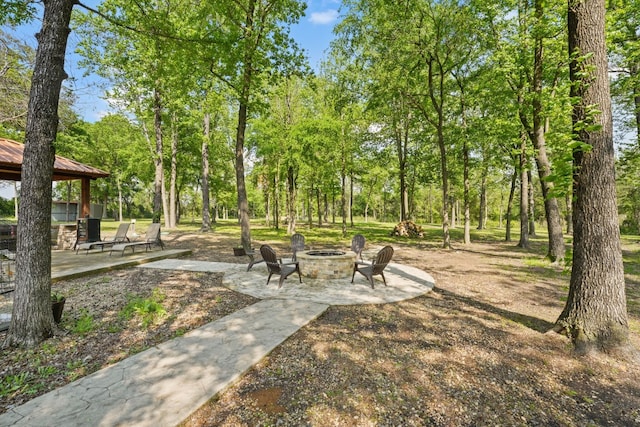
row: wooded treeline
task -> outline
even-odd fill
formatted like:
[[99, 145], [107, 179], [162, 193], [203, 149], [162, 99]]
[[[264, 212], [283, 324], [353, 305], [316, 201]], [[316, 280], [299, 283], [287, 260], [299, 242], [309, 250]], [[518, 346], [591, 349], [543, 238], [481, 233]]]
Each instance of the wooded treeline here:
[[[119, 112], [94, 123], [84, 123], [71, 110], [72, 94], [67, 97], [56, 147], [57, 153], [109, 170], [111, 178], [95, 182], [91, 195], [115, 218], [155, 215], [172, 229], [182, 216], [203, 217], [205, 230], [217, 218], [238, 216], [239, 209], [251, 218], [263, 218], [274, 227], [287, 226], [291, 233], [300, 222], [312, 225], [341, 220], [345, 227], [356, 217], [443, 223], [444, 245], [449, 246], [448, 227], [463, 225], [467, 242], [470, 227], [485, 228], [488, 220], [506, 227], [505, 238], [511, 239], [511, 219], [520, 219], [520, 245], [526, 247], [537, 226], [547, 226], [550, 237], [550, 259], [563, 258], [562, 231], [571, 233], [571, 100], [569, 94], [566, 5], [551, 5], [538, 1], [489, 2], [411, 1], [396, 5], [373, 1], [343, 1], [343, 20], [336, 28], [336, 38], [319, 73], [310, 73], [284, 24], [299, 20], [305, 5], [301, 2], [262, 1], [230, 2], [194, 7], [191, 2], [175, 0], [140, 8], [126, 1], [103, 1], [95, 11], [79, 11], [73, 16], [85, 67], [110, 82], [107, 94]], [[615, 1], [609, 8], [611, 61], [618, 105], [637, 129], [639, 123], [635, 50], [629, 47], [636, 4]], [[25, 123], [32, 49], [3, 32], [3, 100], [0, 116], [4, 134], [19, 140]], [[622, 155], [624, 166], [620, 178], [625, 226], [637, 230], [640, 217], [634, 186], [624, 184], [633, 180], [637, 157], [635, 141]], [[244, 188], [246, 208], [238, 207], [238, 188]], [[70, 197], [66, 188], [58, 191], [60, 199]]]
[[[79, 34], [84, 67], [109, 81], [108, 95], [120, 112], [92, 125], [68, 118], [55, 143], [56, 152], [110, 170], [112, 176], [91, 191], [117, 215], [149, 212], [168, 229], [176, 226], [181, 212], [201, 213], [205, 231], [220, 214], [216, 209], [235, 210], [242, 226], [242, 246], [251, 247], [250, 217], [263, 217], [277, 228], [285, 217], [289, 233], [301, 222], [320, 224], [339, 215], [345, 235], [354, 215], [387, 219], [421, 219], [442, 222], [444, 248], [451, 247], [449, 228], [462, 218], [465, 244], [470, 241], [470, 226], [485, 228], [488, 219], [506, 223], [505, 239], [511, 240], [511, 219], [519, 215], [521, 246], [527, 248], [538, 218], [543, 218], [549, 235], [548, 257], [555, 262], [565, 258], [563, 227], [571, 233], [572, 209], [578, 199], [582, 214], [601, 201], [605, 209], [594, 209], [599, 218], [617, 224], [609, 205], [616, 197], [606, 178], [614, 176], [608, 162], [613, 148], [608, 83], [603, 88], [604, 2], [597, 0], [560, 5], [536, 0], [493, 2], [484, 0], [450, 1], [409, 0], [392, 4], [379, 0], [343, 0], [343, 20], [335, 27], [336, 38], [319, 73], [311, 73], [287, 26], [301, 19], [306, 3], [295, 0], [243, 0], [211, 2], [172, 1], [138, 3], [121, 0], [106, 0], [95, 9], [75, 10], [73, 29]], [[614, 93], [619, 106], [629, 114], [636, 135], [639, 124], [635, 18], [638, 6], [632, 1], [609, 1], [610, 63], [615, 66]], [[15, 41], [4, 43], [8, 67], [3, 73], [19, 83], [27, 70], [28, 48]], [[638, 209], [623, 196], [634, 192], [629, 176], [620, 178], [624, 213], [628, 213], [629, 225], [637, 227]], [[20, 113], [3, 113], [3, 130], [10, 135], [20, 135]], [[637, 141], [623, 151], [623, 171], [635, 172]], [[586, 333], [567, 308], [564, 328]], [[604, 341], [599, 324], [587, 333], [586, 341]], [[69, 1], [44, 2], [55, 13], [55, 4], [71, 9]], [[609, 278], [608, 285], [620, 290], [619, 277]], [[591, 22], [591, 27], [571, 27], [572, 17], [579, 23]], [[626, 327], [626, 319], [603, 319]], [[620, 240], [610, 235], [614, 253]], [[24, 2], [11, 2], [23, 13]], [[572, 288], [581, 286], [577, 273]], [[617, 275], [622, 260], [615, 257]], [[613, 270], [591, 265], [605, 273]]]

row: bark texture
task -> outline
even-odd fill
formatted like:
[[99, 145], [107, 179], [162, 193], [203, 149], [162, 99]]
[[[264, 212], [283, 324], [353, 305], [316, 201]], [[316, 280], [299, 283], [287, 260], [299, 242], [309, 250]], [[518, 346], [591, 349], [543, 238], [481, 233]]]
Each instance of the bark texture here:
[[202, 222], [201, 231], [206, 232], [210, 231], [211, 227], [210, 211], [209, 178], [209, 152], [210, 130], [210, 113], [205, 113], [203, 121], [203, 140], [201, 149], [202, 157], [202, 161], [201, 165], [202, 169], [202, 200], [203, 204], [202, 209]]
[[[154, 89], [154, 129], [155, 141], [154, 164], [155, 169], [154, 182], [154, 187], [153, 222], [159, 223], [161, 218], [162, 213], [167, 211], [163, 207], [164, 178], [163, 159], [162, 153], [163, 149], [162, 120], [162, 100], [158, 89]], [[164, 225], [168, 227], [168, 223]]]
[[571, 338], [577, 351], [582, 353], [592, 350], [612, 350], [628, 343], [628, 327], [624, 276], [617, 211], [614, 162], [613, 134], [605, 42], [605, 0], [569, 1], [568, 13], [569, 50], [572, 55], [570, 70], [572, 84], [571, 95], [579, 101], [574, 104], [573, 117], [575, 137], [585, 145], [574, 150], [574, 200], [573, 204], [574, 248], [573, 265], [568, 299], [565, 307], [557, 322], [557, 329], [566, 331]]
[[528, 214], [528, 188], [529, 188], [527, 167], [528, 163], [526, 149], [526, 135], [521, 135], [520, 160], [519, 168], [520, 176], [520, 238], [517, 246], [523, 248], [529, 248], [529, 237]]
[[62, 81], [67, 77], [64, 71], [64, 59], [69, 31], [69, 23], [74, 0], [50, 0], [44, 2], [44, 12], [42, 28], [37, 37], [38, 45], [29, 102], [22, 171], [22, 196], [19, 208], [16, 271], [16, 281], [12, 319], [5, 345], [32, 346], [51, 336], [55, 330], [51, 307], [51, 251], [50, 246], [51, 206], [51, 183], [55, 153], [54, 144], [58, 123], [58, 105]]

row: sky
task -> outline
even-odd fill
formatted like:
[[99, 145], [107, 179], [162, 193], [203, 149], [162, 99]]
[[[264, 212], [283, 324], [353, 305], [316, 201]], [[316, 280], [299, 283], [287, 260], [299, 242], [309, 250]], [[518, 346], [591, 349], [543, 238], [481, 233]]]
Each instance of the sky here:
[[[299, 23], [291, 27], [291, 35], [298, 44], [307, 54], [311, 67], [317, 70], [333, 37], [333, 28], [340, 18], [340, 0], [307, 0], [306, 16], [302, 17]], [[109, 112], [109, 105], [105, 98], [103, 90], [97, 84], [101, 80], [96, 76], [85, 76], [85, 71], [78, 65], [79, 57], [74, 52], [74, 48], [78, 41], [78, 36], [72, 32], [69, 37], [69, 41], [65, 63], [65, 70], [70, 77], [63, 83], [72, 89], [76, 96], [75, 110], [85, 121], [92, 122], [98, 121]], [[39, 31], [41, 22], [37, 20], [30, 24], [18, 27], [12, 33], [21, 40], [36, 48], [35, 33]], [[13, 185], [8, 188], [0, 188], [0, 197], [7, 198], [13, 197]], [[97, 0], [85, 0], [84, 3], [90, 7], [94, 7], [101, 2]]]

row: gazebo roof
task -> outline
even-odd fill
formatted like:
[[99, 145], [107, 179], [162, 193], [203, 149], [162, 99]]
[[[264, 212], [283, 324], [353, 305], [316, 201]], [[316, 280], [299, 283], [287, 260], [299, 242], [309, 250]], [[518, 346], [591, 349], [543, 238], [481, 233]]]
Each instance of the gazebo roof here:
[[[24, 145], [21, 143], [8, 139], [0, 138], [0, 180], [20, 181]], [[73, 180], [85, 178], [95, 179], [109, 176], [109, 173], [99, 169], [56, 155], [53, 170], [53, 181], [69, 180]]]

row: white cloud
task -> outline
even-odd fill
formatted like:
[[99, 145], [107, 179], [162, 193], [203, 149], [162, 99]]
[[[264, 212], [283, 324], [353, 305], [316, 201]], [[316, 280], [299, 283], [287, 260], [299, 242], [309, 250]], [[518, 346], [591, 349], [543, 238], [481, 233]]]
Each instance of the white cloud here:
[[330, 9], [320, 12], [315, 12], [311, 13], [309, 21], [314, 24], [324, 25], [329, 24], [337, 20], [339, 15], [337, 9]]

